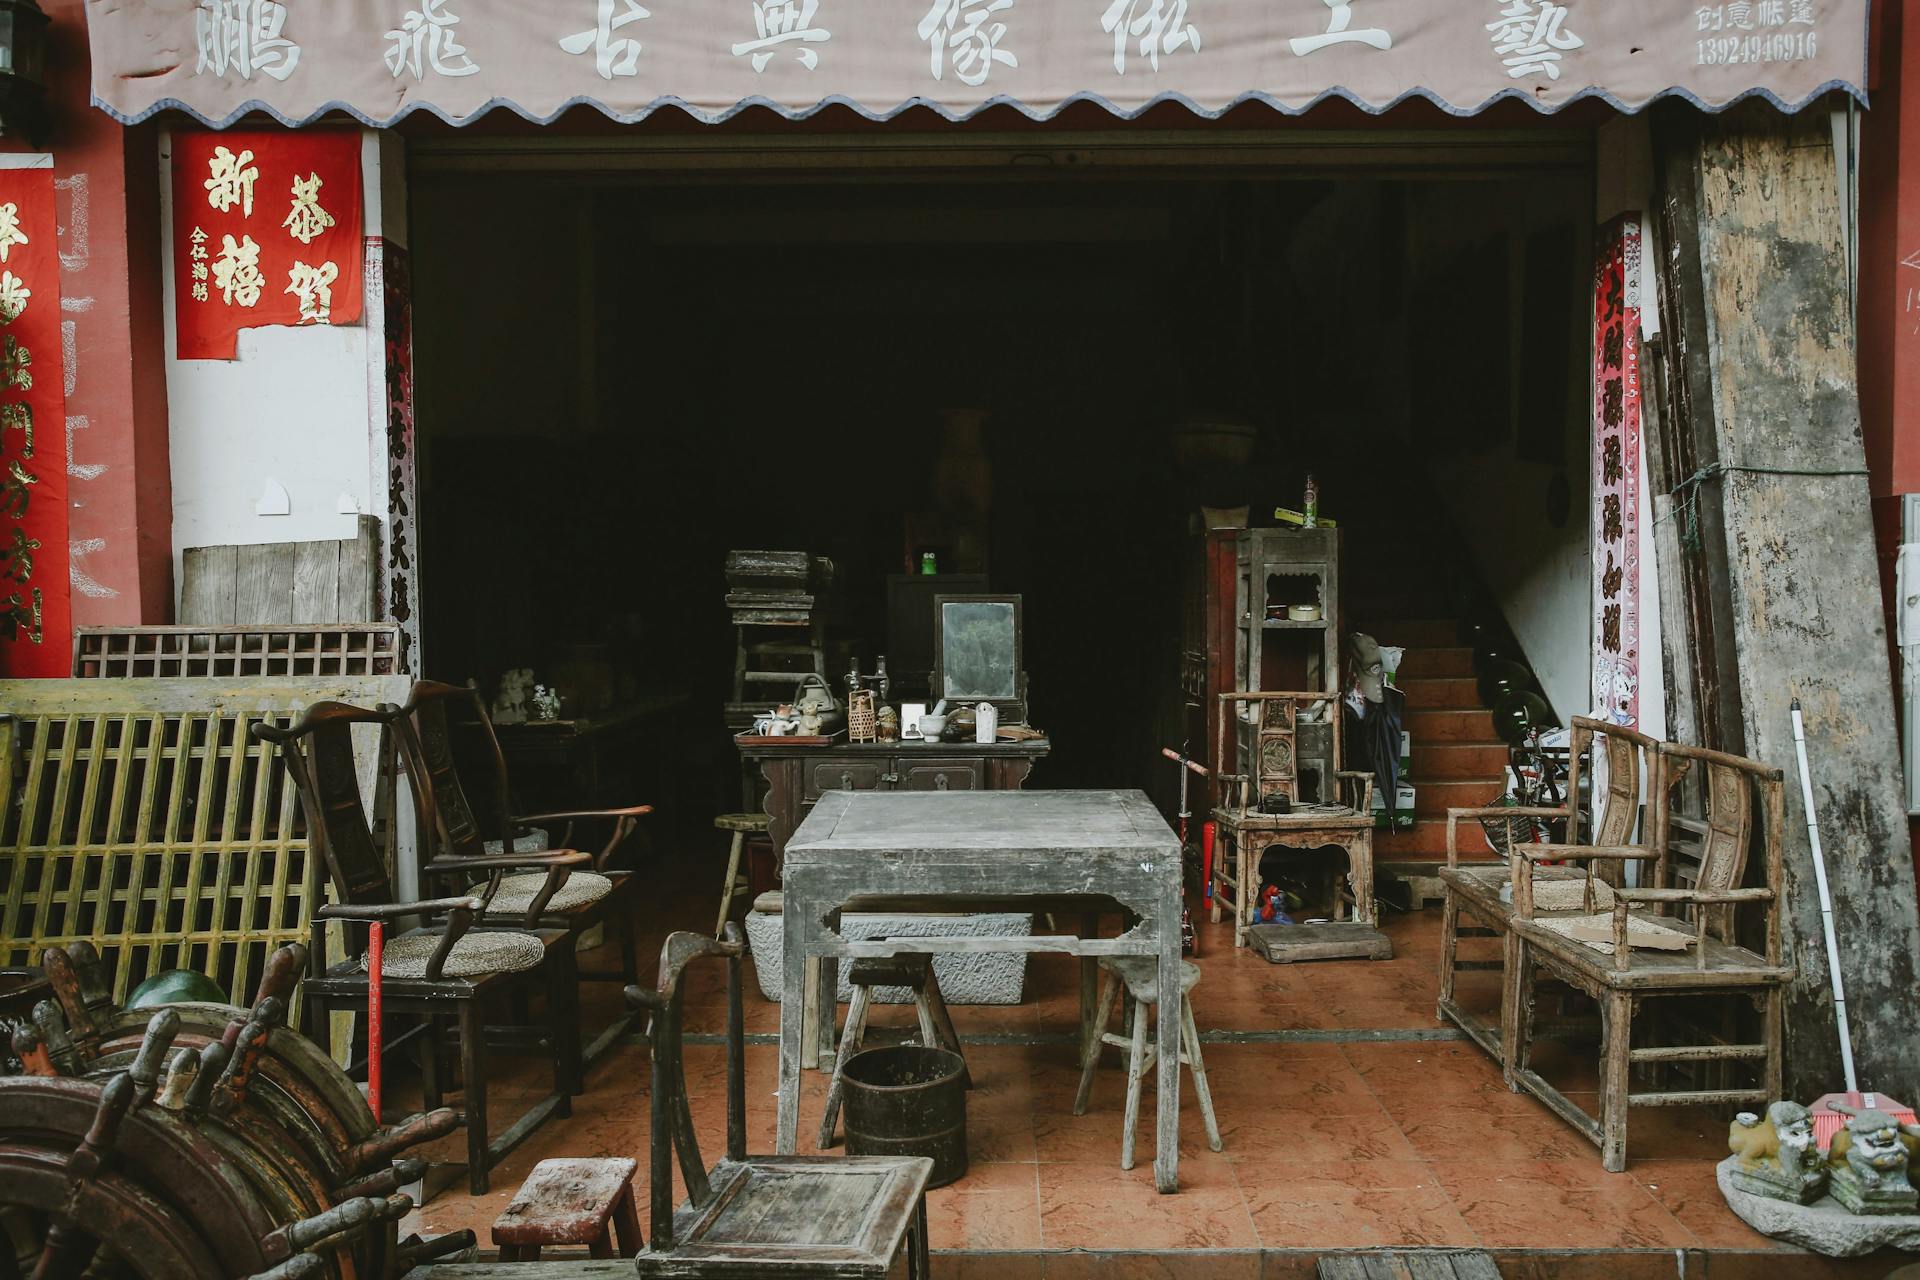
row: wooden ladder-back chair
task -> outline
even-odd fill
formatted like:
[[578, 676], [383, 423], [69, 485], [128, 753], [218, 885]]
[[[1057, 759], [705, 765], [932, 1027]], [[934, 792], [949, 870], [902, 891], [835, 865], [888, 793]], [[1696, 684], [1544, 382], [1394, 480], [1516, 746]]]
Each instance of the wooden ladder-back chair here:
[[[1563, 914], [1610, 910], [1623, 862], [1654, 862], [1658, 851], [1651, 839], [1634, 840], [1641, 823], [1643, 772], [1656, 778], [1660, 769], [1659, 741], [1629, 728], [1574, 716], [1570, 731], [1565, 801], [1556, 807], [1494, 806], [1449, 809], [1447, 829], [1447, 865], [1439, 871], [1444, 890], [1438, 1017], [1455, 1023], [1508, 1070], [1520, 975], [1510, 923], [1520, 906]], [[1458, 824], [1478, 819], [1565, 822], [1566, 843], [1513, 842], [1507, 860], [1462, 863]], [[1456, 978], [1460, 972], [1500, 970], [1503, 977], [1498, 1021], [1488, 1020], [1460, 1000]], [[1596, 759], [1605, 761], [1604, 789], [1587, 825], [1582, 822], [1580, 795], [1582, 774], [1594, 771]], [[1498, 940], [1502, 954], [1500, 961], [1461, 958], [1461, 939]], [[1650, 813], [1644, 829], [1651, 834], [1658, 824]]]
[[[515, 816], [507, 766], [484, 705], [474, 688], [420, 680], [399, 715], [400, 734], [412, 786], [433, 806], [433, 822], [420, 824], [433, 856], [423, 860], [423, 872], [437, 887], [489, 896], [488, 923], [562, 928], [575, 947], [582, 935], [603, 924], [618, 945], [618, 970], [581, 972], [581, 980], [635, 982], [638, 978], [634, 917], [642, 881], [635, 873], [613, 866], [617, 855], [651, 805]], [[587, 869], [573, 873], [559, 893], [540, 899], [544, 878], [538, 870], [505, 876], [502, 871], [530, 865], [519, 851], [535, 829], [547, 829], [556, 850], [569, 850], [576, 823], [605, 822], [606, 837]], [[492, 776], [475, 781], [491, 790], [491, 805], [474, 805], [456, 766], [453, 738], [456, 717], [485, 743]], [[584, 1051], [583, 1064], [589, 1064], [628, 1031], [637, 1015], [628, 1010], [600, 1032]]]
[[[465, 895], [415, 902], [398, 902], [383, 856], [373, 837], [353, 762], [353, 731], [363, 725], [391, 733], [399, 714], [394, 710], [368, 710], [337, 702], [319, 702], [289, 729], [256, 722], [251, 733], [277, 747], [298, 791], [310, 845], [323, 855], [336, 900], [313, 912], [312, 972], [304, 985], [311, 1034], [333, 1009], [367, 1013], [366, 924], [379, 921], [393, 930], [385, 940], [382, 991], [384, 1011], [423, 1018], [432, 1044], [422, 1058], [427, 1107], [440, 1106], [438, 1018], [456, 1016], [460, 1026], [470, 1185], [475, 1196], [487, 1192], [491, 1167], [548, 1116], [570, 1114], [570, 1096], [577, 1088], [579, 1052], [573, 955], [558, 929], [502, 930], [476, 926], [488, 906], [483, 895]], [[546, 993], [548, 1022], [539, 1032], [554, 1061], [554, 1088], [492, 1144], [487, 1141], [487, 1029], [481, 1024], [482, 1004], [492, 996], [530, 989]], [[585, 853], [563, 852], [515, 855], [515, 865], [545, 869], [543, 899], [563, 887], [569, 869], [587, 864]], [[325, 921], [351, 921], [345, 960], [326, 966]], [[431, 830], [430, 797], [419, 797], [421, 830]], [[405, 927], [413, 919], [445, 923]]]
[[[677, 931], [664, 942], [655, 988], [628, 987], [627, 999], [651, 1015], [650, 1239], [636, 1261], [639, 1275], [704, 1276], [887, 1277], [904, 1252], [908, 1277], [923, 1280], [930, 1274], [924, 1192], [934, 1164], [925, 1157], [748, 1156], [747, 1152], [741, 958], [745, 948], [738, 923], [726, 923], [723, 940]], [[683, 976], [691, 962], [717, 956], [727, 964], [726, 1155], [709, 1171], [700, 1153], [689, 1103], [682, 1057]], [[675, 1211], [673, 1168], [676, 1157], [687, 1192], [687, 1203]]]
[[[1781, 771], [1746, 758], [1689, 746], [1660, 744], [1649, 816], [1653, 830], [1650, 886], [1612, 889], [1610, 910], [1586, 918], [1605, 932], [1575, 937], [1569, 926], [1521, 902], [1513, 922], [1517, 984], [1509, 1083], [1531, 1092], [1601, 1148], [1605, 1168], [1616, 1173], [1625, 1168], [1628, 1110], [1632, 1106], [1741, 1105], [1755, 1108], [1781, 1096], [1781, 991], [1794, 972], [1781, 952], [1780, 898], [1783, 892], [1784, 779]], [[1584, 993], [1599, 1005], [1601, 1034], [1598, 1115], [1588, 1115], [1531, 1067], [1535, 970]], [[1699, 816], [1677, 810], [1672, 797], [1679, 781], [1698, 770]], [[1762, 848], [1761, 884], [1747, 885], [1750, 849]], [[1736, 911], [1744, 906], [1763, 913], [1742, 936]], [[1750, 1002], [1759, 1014], [1754, 1033], [1742, 1032], [1742, 1006]], [[1671, 950], [1630, 943], [1662, 932]], [[1634, 1044], [1635, 1018], [1658, 1012], [1659, 1018], [1642, 1017], [1642, 1044]], [[1635, 1072], [1653, 1087], [1633, 1092]], [[1691, 855], [1691, 867], [1680, 866], [1676, 853]]]
[[[1373, 774], [1341, 769], [1341, 709], [1339, 695], [1331, 692], [1243, 691], [1222, 694], [1215, 758], [1225, 770], [1237, 761], [1237, 770], [1217, 774], [1218, 800], [1213, 812], [1222, 845], [1214, 861], [1212, 921], [1219, 922], [1224, 907], [1234, 912], [1236, 946], [1245, 946], [1257, 903], [1261, 856], [1272, 847], [1308, 850], [1335, 846], [1347, 855], [1346, 894], [1335, 887], [1329, 915], [1340, 916], [1350, 904], [1354, 921], [1372, 927], [1378, 922], [1373, 889], [1371, 801]], [[1319, 763], [1319, 794], [1311, 801], [1303, 795], [1304, 763]], [[1263, 813], [1263, 798], [1284, 795], [1292, 812]], [[1315, 704], [1325, 705], [1327, 722], [1309, 724], [1300, 717]], [[1324, 750], [1317, 745], [1306, 759], [1303, 738], [1324, 730]]]

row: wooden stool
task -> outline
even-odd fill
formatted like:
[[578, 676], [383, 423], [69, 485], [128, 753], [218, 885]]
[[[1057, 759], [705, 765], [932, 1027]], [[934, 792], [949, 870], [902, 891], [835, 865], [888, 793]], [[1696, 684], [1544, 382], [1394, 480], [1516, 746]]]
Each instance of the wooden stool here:
[[[1083, 1030], [1083, 1071], [1073, 1109], [1074, 1115], [1084, 1115], [1102, 1046], [1111, 1045], [1130, 1050], [1121, 1157], [1122, 1169], [1134, 1168], [1134, 1145], [1143, 1077], [1152, 1069], [1158, 1052], [1148, 1038], [1146, 1007], [1157, 1006], [1157, 962], [1149, 957], [1121, 956], [1101, 959], [1101, 990], [1095, 1019]], [[1219, 1152], [1223, 1146], [1206, 1078], [1200, 1044], [1187, 995], [1201, 977], [1197, 965], [1182, 961], [1178, 1015], [1182, 1048], [1179, 1061], [1190, 1069], [1211, 1149]], [[1124, 985], [1123, 1025], [1130, 1029], [1130, 1038], [1106, 1031], [1118, 990]]]
[[[912, 989], [920, 1030], [920, 1042], [923, 1046], [945, 1048], [964, 1059], [963, 1050], [940, 991], [930, 954], [904, 954], [892, 957], [856, 959], [850, 966], [848, 980], [853, 990], [850, 1008], [833, 1071], [817, 1145], [824, 1149], [833, 1145], [843, 1091], [843, 1071], [848, 1061], [860, 1049], [875, 986], [904, 986]], [[962, 1080], [964, 1088], [973, 1088], [970, 1077], [963, 1068]]]
[[610, 1259], [616, 1256], [609, 1227], [618, 1231], [619, 1257], [634, 1257], [640, 1252], [643, 1242], [630, 1184], [638, 1163], [632, 1158], [563, 1158], [540, 1160], [492, 1227], [492, 1238], [503, 1262], [538, 1262], [544, 1246], [586, 1246], [594, 1259]]
[[719, 913], [714, 936], [719, 937], [729, 916], [738, 874], [743, 845], [747, 834], [767, 834], [771, 820], [766, 814], [736, 813], [719, 815], [713, 822], [716, 829], [732, 832], [731, 845]]

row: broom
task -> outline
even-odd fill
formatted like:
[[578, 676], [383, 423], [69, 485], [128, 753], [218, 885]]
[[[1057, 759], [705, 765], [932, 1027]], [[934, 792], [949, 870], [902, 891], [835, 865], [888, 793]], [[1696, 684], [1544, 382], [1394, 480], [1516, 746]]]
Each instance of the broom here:
[[1810, 776], [1801, 705], [1797, 698], [1790, 705], [1797, 761], [1822, 920], [1824, 944], [1829, 967], [1846, 1091], [1824, 1095], [1809, 1108], [1819, 1149], [1825, 1152], [1850, 1115], [1860, 1110], [1877, 1109], [1903, 1124], [1916, 1123], [1915, 1110], [1876, 1093], [1860, 1091], [1851, 1044], [1850, 1027], [1833, 917], [1832, 900], [1825, 866]]

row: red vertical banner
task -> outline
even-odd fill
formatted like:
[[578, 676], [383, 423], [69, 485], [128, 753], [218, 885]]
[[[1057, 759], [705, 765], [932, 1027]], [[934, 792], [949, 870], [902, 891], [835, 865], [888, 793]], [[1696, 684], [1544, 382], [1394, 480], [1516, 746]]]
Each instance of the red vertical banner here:
[[52, 168], [0, 168], [0, 676], [55, 677], [69, 675], [72, 659], [69, 520], [59, 260]]
[[361, 320], [363, 264], [360, 141], [358, 131], [316, 130], [263, 132], [176, 132], [172, 141], [172, 254], [174, 267], [177, 352], [180, 359], [234, 359], [239, 329], [269, 325], [352, 324]]
[[1640, 620], [1639, 472], [1642, 443], [1640, 365], [1642, 291], [1644, 275], [1642, 225], [1638, 215], [1625, 215], [1604, 226], [1598, 239], [1594, 299], [1593, 521], [1592, 526], [1593, 637], [1592, 688], [1594, 715], [1615, 724], [1636, 728], [1639, 722]]

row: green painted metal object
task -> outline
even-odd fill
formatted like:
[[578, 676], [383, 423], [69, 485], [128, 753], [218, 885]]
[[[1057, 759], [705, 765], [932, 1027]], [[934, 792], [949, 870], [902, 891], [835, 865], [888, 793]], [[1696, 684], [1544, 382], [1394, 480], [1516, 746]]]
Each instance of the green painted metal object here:
[[228, 994], [212, 979], [197, 971], [174, 969], [155, 973], [140, 983], [131, 994], [125, 1006], [129, 1009], [149, 1008], [167, 1004], [185, 1002], [225, 1004], [229, 1002]]

